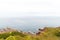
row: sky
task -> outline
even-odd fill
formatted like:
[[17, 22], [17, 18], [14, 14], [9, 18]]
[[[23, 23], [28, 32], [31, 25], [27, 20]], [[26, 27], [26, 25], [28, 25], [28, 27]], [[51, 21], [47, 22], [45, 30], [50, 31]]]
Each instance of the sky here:
[[7, 18], [12, 17], [22, 17], [20, 18], [25, 17], [33, 17], [40, 16], [38, 17], [43, 16], [56, 16], [60, 17], [60, 0], [0, 0], [0, 18], [4, 17], [3, 18], [7, 17], [5, 18], [9, 17]]

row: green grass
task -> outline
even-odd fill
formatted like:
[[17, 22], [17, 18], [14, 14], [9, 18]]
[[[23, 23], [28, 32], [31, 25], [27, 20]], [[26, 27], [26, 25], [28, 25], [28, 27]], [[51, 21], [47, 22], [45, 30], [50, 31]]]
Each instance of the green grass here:
[[16, 32], [18, 31], [12, 32], [11, 32], [0, 34], [0, 40], [60, 40], [60, 28], [59, 27], [55, 28], [50, 27], [46, 27], [41, 33], [36, 35], [24, 34], [21, 32]]

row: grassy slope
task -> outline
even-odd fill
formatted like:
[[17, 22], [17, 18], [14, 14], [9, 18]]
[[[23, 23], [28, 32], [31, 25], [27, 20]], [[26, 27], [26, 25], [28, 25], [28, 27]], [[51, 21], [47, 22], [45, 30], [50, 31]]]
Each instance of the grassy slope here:
[[29, 34], [24, 34], [20, 32], [12, 32], [1, 34], [0, 35], [0, 40], [60, 40], [60, 28], [58, 27], [56, 28], [46, 27], [41, 33], [33, 36]]

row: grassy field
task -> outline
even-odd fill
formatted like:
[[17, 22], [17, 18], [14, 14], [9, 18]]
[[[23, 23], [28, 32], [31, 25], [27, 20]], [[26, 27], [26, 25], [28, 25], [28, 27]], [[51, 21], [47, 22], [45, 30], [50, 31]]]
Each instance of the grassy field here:
[[9, 32], [0, 34], [0, 40], [60, 40], [60, 27], [53, 28], [51, 27], [45, 27], [44, 29], [40, 29], [38, 33], [32, 34], [28, 33], [24, 33], [16, 31]]

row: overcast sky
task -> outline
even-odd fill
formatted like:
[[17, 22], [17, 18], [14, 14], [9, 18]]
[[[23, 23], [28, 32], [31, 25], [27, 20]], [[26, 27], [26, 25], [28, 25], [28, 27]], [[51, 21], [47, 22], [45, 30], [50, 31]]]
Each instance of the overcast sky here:
[[0, 0], [0, 17], [23, 17], [30, 16], [28, 17], [33, 16], [59, 16], [60, 18], [60, 0]]

